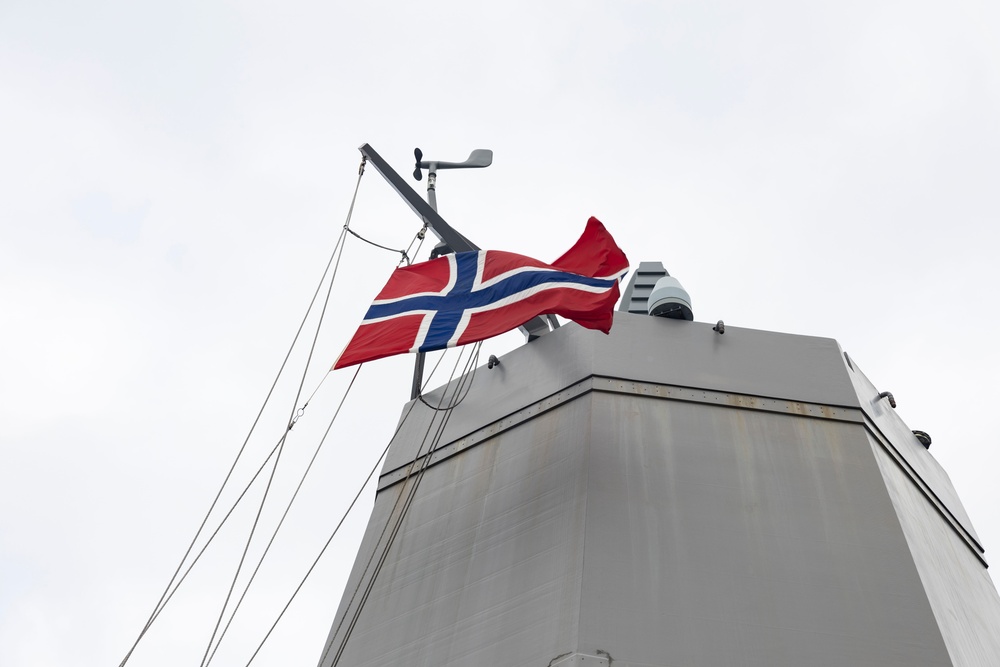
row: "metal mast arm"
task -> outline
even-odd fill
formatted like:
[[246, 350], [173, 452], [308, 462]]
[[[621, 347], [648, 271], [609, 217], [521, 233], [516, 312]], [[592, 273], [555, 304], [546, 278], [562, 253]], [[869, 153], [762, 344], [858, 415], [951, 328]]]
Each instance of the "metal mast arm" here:
[[480, 250], [480, 248], [467, 239], [453, 228], [412, 188], [407, 184], [369, 144], [365, 144], [358, 149], [397, 193], [423, 221], [436, 236], [450, 247], [455, 253]]
[[[401, 197], [436, 236], [455, 252], [467, 252], [471, 250], [479, 250], [479, 246], [460, 234], [450, 225], [412, 188], [402, 178], [368, 143], [358, 149], [392, 188]], [[550, 332], [548, 321], [541, 317], [535, 317], [518, 327], [530, 342]]]
[[[396, 172], [367, 142], [358, 149], [378, 172], [438, 238], [456, 252], [475, 251], [481, 249], [454, 229], [410, 186]], [[537, 316], [519, 327], [529, 342], [549, 332], [550, 328], [548, 322], [542, 316]]]

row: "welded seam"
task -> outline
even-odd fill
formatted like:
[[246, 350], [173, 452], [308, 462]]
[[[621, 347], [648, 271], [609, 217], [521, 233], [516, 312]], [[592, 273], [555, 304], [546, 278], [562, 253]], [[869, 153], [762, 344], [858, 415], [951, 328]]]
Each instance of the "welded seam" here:
[[[569, 386], [441, 446], [430, 455], [427, 467], [435, 465], [523, 423], [591, 392], [638, 396], [795, 416], [862, 425], [875, 439], [982, 564], [988, 568], [981, 546], [872, 420], [860, 407], [828, 405], [744, 394], [591, 375]], [[405, 479], [405, 470], [412, 462], [408, 462], [380, 476], [378, 489], [379, 493]], [[422, 465], [425, 455], [416, 461]]]
[[[864, 415], [859, 408], [827, 405], [679, 386], [626, 380], [602, 376], [588, 376], [578, 382], [453, 440], [433, 452], [427, 466], [432, 466], [536, 417], [592, 391], [657, 398], [743, 409], [862, 424]], [[380, 476], [378, 490], [382, 491], [405, 478], [405, 471], [412, 461], [408, 461]], [[421, 463], [426, 454], [418, 459]]]

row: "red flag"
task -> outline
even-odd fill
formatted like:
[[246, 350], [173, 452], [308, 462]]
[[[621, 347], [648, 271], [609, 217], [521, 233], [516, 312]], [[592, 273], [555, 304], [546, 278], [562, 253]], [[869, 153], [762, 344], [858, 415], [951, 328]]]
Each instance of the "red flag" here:
[[506, 332], [541, 314], [556, 314], [575, 321], [585, 327], [609, 333], [613, 309], [619, 297], [618, 282], [628, 268], [628, 260], [601, 222], [591, 217], [583, 234], [570, 250], [551, 264], [504, 251], [474, 251], [443, 256], [426, 262], [396, 269], [369, 309], [362, 324], [335, 364], [335, 369], [405, 352], [423, 352], [475, 342]]

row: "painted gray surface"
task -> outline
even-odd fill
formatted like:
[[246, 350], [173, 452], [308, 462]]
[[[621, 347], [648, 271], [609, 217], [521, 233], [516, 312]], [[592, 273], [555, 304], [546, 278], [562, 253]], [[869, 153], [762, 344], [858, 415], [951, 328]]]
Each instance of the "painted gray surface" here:
[[[611, 337], [568, 325], [505, 356], [497, 370], [478, 369], [471, 391], [449, 420], [441, 444], [450, 454], [431, 460], [423, 478], [404, 476], [439, 413], [414, 405], [385, 466], [371, 521], [320, 665], [329, 666], [356, 618], [338, 665], [490, 665], [609, 664], [638, 667], [833, 665], [999, 665], [995, 624], [1000, 608], [958, 498], [928, 450], [908, 450], [907, 425], [866, 405], [872, 386], [850, 371], [835, 340], [731, 328], [721, 337], [708, 326], [618, 313]], [[389, 549], [385, 548], [414, 484], [417, 489]], [[371, 573], [384, 554], [384, 561], [370, 588]]]
[[[969, 518], [956, 493], [949, 477], [928, 449], [924, 448], [912, 433], [912, 428], [920, 429], [919, 423], [911, 427], [906, 425], [887, 401], [876, 399], [880, 392], [861, 370], [855, 360], [850, 359], [848, 374], [855, 388], [862, 409], [878, 430], [891, 444], [893, 448], [925, 483], [969, 535], [978, 550], [982, 552], [982, 546]], [[938, 446], [947, 446], [947, 443], [938, 443]], [[897, 400], [905, 400], [904, 396]]]
[[590, 336], [594, 374], [639, 380], [832, 405], [857, 406], [858, 400], [848, 381], [839, 346], [834, 339], [776, 333], [727, 326], [724, 336], [714, 332], [711, 324], [616, 313], [612, 335]]
[[[714, 332], [710, 324], [678, 321], [616, 312], [610, 336], [570, 323], [501, 357], [501, 365], [493, 369], [478, 368], [469, 394], [449, 422], [444, 437], [449, 442], [593, 374], [840, 406], [858, 406], [858, 398], [850, 383], [839, 345], [833, 339], [792, 335], [729, 327], [723, 336]], [[411, 462], [434, 412], [418, 402], [407, 419], [407, 427], [389, 453], [385, 472]], [[437, 406], [442, 389], [429, 392], [424, 399]]]
[[871, 442], [910, 549], [954, 665], [1000, 665], [1000, 598], [987, 573], [978, 563], [959, 537], [942, 522], [924, 495], [920, 493], [880, 445], [872, 437]]
[[841, 667], [845, 665], [934, 666], [949, 664], [949, 657], [861, 425], [736, 409], [599, 393], [594, 396], [579, 651], [606, 650], [614, 659], [614, 665], [647, 665], [772, 667], [779, 664]]
[[[589, 402], [578, 399], [436, 466], [429, 468], [348, 643], [339, 665], [528, 665], [572, 651], [577, 642], [577, 623], [583, 562], [587, 439], [589, 435]], [[349, 622], [338, 623], [357, 609], [357, 598], [349, 609], [350, 594], [367, 580], [360, 575], [391, 510], [407, 485], [398, 484], [380, 493], [329, 643], [339, 646]], [[333, 650], [321, 664], [332, 664]]]

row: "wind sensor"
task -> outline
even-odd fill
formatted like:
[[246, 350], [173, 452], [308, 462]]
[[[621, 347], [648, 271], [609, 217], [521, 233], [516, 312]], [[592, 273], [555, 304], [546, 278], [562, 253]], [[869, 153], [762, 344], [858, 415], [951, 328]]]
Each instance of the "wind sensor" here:
[[420, 148], [414, 148], [415, 161], [414, 178], [418, 181], [422, 181], [422, 169], [428, 170], [427, 193], [427, 201], [433, 209], [437, 211], [436, 196], [436, 184], [437, 170], [444, 169], [484, 168], [492, 165], [493, 153], [490, 149], [477, 149], [472, 151], [468, 159], [463, 162], [423, 161], [423, 154]]

